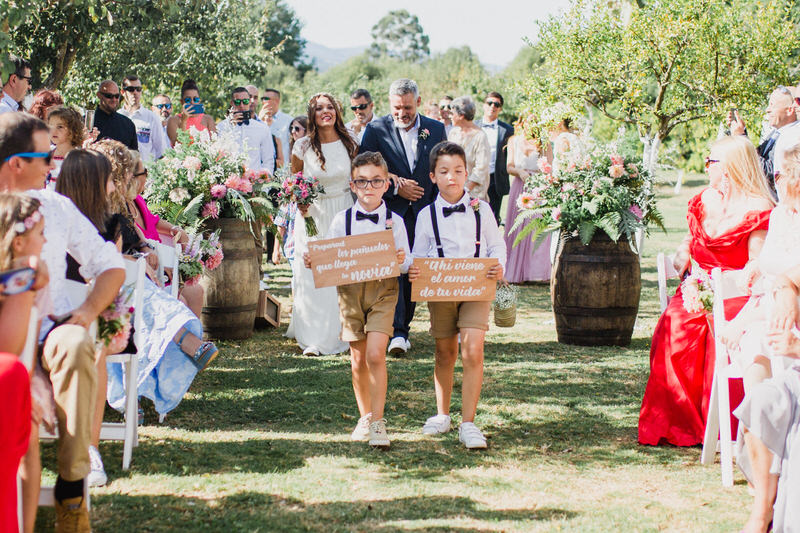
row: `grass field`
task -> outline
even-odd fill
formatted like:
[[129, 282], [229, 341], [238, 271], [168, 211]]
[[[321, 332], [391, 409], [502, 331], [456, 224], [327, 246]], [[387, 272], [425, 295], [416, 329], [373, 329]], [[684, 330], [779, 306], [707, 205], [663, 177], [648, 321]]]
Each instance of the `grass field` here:
[[[349, 434], [358, 419], [346, 356], [303, 357], [293, 343], [282, 336], [289, 316], [285, 311], [281, 329], [261, 331], [248, 341], [221, 343], [221, 356], [197, 379], [183, 402], [160, 426], [150, 404], [145, 401], [146, 420], [130, 471], [121, 471], [122, 443], [100, 443], [111, 483], [92, 492], [93, 530], [102, 532], [295, 531], [460, 531], [733, 531], [745, 521], [750, 500], [740, 475], [734, 489], [721, 489], [719, 468], [699, 465], [700, 448], [642, 447], [636, 441], [638, 410], [648, 374], [650, 339], [659, 314], [654, 257], [659, 250], [673, 250], [686, 231], [686, 202], [705, 182], [696, 174], [676, 196], [670, 186], [661, 187], [661, 206], [668, 223], [669, 234], [654, 231], [645, 243], [642, 264], [642, 298], [633, 340], [630, 348], [585, 348], [557, 344], [547, 285], [524, 285], [515, 328], [492, 328], [487, 338], [485, 382], [476, 422], [489, 435], [489, 450], [470, 453], [459, 444], [456, 431], [435, 439], [423, 437], [419, 428], [434, 411], [432, 341], [427, 335], [427, 311], [422, 305], [412, 326], [413, 349], [408, 358], [390, 359], [386, 419], [393, 446], [387, 451], [373, 450], [363, 443], [350, 443]], [[289, 311], [288, 266], [271, 267], [271, 286]], [[50, 531], [53, 509], [39, 509], [39, 531]], [[44, 462], [52, 468], [55, 461], [55, 446], [45, 445]], [[460, 383], [457, 379], [452, 413], [460, 412]]]

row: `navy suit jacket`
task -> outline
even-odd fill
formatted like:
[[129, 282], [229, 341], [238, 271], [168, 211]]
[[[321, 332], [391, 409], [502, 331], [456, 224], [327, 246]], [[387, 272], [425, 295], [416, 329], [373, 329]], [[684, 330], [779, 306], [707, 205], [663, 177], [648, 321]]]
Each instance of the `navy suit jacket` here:
[[404, 178], [414, 179], [425, 191], [422, 197], [416, 201], [412, 202], [394, 193], [393, 187], [385, 194], [384, 198], [389, 209], [404, 217], [409, 208], [416, 214], [435, 199], [438, 190], [430, 180], [429, 157], [431, 149], [439, 142], [446, 140], [445, 128], [442, 123], [419, 114], [420, 121], [419, 132], [428, 131], [428, 135], [418, 139], [416, 162], [413, 171], [409, 167], [404, 147], [390, 114], [371, 121], [366, 127], [359, 149], [360, 154], [367, 151], [379, 152], [386, 161], [389, 172]]
[[[514, 133], [513, 127], [505, 122], [498, 120], [497, 135], [497, 145], [495, 165], [494, 180], [489, 186], [494, 188], [498, 196], [503, 196], [508, 194], [510, 189], [509, 175], [507, 169], [507, 144], [509, 139]], [[474, 121], [478, 126], [482, 128], [483, 122], [481, 119]]]

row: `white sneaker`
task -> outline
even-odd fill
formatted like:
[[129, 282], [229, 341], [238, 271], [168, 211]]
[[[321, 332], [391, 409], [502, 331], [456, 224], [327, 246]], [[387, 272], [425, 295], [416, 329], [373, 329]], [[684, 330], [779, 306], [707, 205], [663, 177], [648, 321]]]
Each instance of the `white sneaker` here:
[[367, 441], [370, 437], [370, 427], [372, 414], [369, 413], [360, 418], [355, 428], [351, 434], [351, 441]]
[[97, 448], [93, 446], [89, 446], [89, 453], [91, 469], [87, 479], [89, 487], [96, 487], [105, 485], [107, 482], [107, 476], [104, 470], [104, 467], [101, 456]]
[[389, 448], [390, 444], [390, 440], [389, 440], [385, 425], [385, 419], [380, 419], [373, 422], [369, 426], [369, 446]]
[[432, 435], [442, 434], [448, 432], [451, 427], [451, 419], [449, 415], [444, 415], [438, 414], [428, 419], [427, 420], [422, 429], [423, 434]]
[[471, 422], [463, 422], [459, 427], [459, 440], [469, 449], [483, 449], [487, 448], [487, 442], [485, 437], [477, 426]]
[[410, 342], [405, 339], [401, 337], [394, 337], [391, 341], [388, 347], [388, 354], [395, 356], [402, 356], [407, 352], [410, 347]]
[[313, 346], [309, 346], [303, 350], [303, 355], [308, 356], [318, 356], [320, 355], [320, 351], [317, 347]]

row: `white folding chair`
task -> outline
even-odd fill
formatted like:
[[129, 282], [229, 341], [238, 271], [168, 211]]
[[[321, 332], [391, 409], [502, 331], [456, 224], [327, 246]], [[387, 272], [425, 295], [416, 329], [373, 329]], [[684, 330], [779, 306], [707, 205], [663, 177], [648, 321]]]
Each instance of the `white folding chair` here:
[[159, 260], [159, 269], [158, 274], [160, 279], [165, 279], [164, 272], [165, 268], [172, 268], [172, 281], [169, 288], [169, 292], [173, 297], [177, 298], [180, 284], [179, 261], [182, 250], [181, 244], [176, 243], [172, 246], [153, 241], [151, 241], [154, 247]]
[[720, 268], [714, 268], [711, 277], [714, 293], [713, 312], [714, 328], [715, 364], [701, 459], [703, 465], [713, 464], [717, 447], [720, 451], [721, 474], [723, 487], [733, 487], [733, 444], [731, 434], [729, 379], [742, 377], [742, 371], [736, 363], [731, 360], [726, 346], [722, 343], [719, 334], [727, 324], [724, 311], [724, 300], [746, 294], [737, 284], [737, 278], [742, 271], [730, 271], [722, 272]]
[[670, 255], [666, 255], [661, 251], [657, 256], [657, 266], [658, 288], [659, 298], [662, 314], [668, 305], [669, 301], [667, 290], [667, 279], [679, 279], [679, 274], [674, 267], [673, 261], [674, 257]]

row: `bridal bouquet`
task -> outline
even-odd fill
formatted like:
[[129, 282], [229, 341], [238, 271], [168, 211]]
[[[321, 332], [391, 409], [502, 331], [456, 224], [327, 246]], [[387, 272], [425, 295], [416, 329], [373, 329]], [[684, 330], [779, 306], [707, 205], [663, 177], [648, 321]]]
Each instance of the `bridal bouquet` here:
[[131, 331], [131, 319], [135, 307], [128, 305], [133, 293], [133, 287], [126, 284], [118, 294], [115, 299], [98, 317], [97, 322], [98, 327], [97, 334], [97, 341], [108, 348], [111, 353], [118, 353], [124, 349], [127, 345]]
[[197, 283], [204, 270], [214, 270], [220, 265], [224, 257], [219, 237], [220, 230], [217, 230], [206, 238], [200, 233], [190, 233], [188, 242], [182, 249], [181, 255], [179, 259], [179, 269], [181, 277], [186, 285], [192, 285]]
[[275, 211], [267, 193], [275, 186], [267, 172], [246, 169], [247, 157], [240, 148], [231, 133], [214, 134], [192, 128], [191, 132], [180, 130], [175, 147], [166, 151], [165, 156], [157, 161], [150, 169], [150, 177], [145, 195], [153, 211], [176, 223], [189, 226], [200, 218], [236, 218], [247, 221], [264, 220]]
[[620, 155], [613, 146], [596, 148], [591, 154], [581, 156], [581, 160], [570, 159], [566, 161], [565, 167], [556, 172], [545, 159], [539, 160], [539, 172], [531, 176], [526, 182], [523, 193], [518, 197], [517, 205], [520, 210], [512, 230], [522, 227], [514, 244], [529, 236], [533, 241], [544, 232], [558, 230], [571, 236], [577, 235], [583, 244], [589, 244], [597, 229], [604, 230], [614, 242], [624, 235], [635, 246], [635, 233], [652, 223], [664, 229], [663, 219], [656, 205], [653, 177], [642, 168], [641, 160]]
[[703, 269], [696, 265], [693, 265], [692, 274], [685, 278], [681, 285], [681, 289], [684, 308], [691, 313], [708, 312], [712, 312], [713, 308], [714, 293], [710, 277]]
[[[313, 176], [305, 176], [301, 171], [295, 174], [291, 174], [285, 170], [280, 170], [276, 172], [276, 178], [280, 180], [277, 196], [277, 200], [280, 205], [284, 206], [294, 202], [299, 206], [310, 205], [321, 194], [325, 193], [324, 188], [317, 178]], [[305, 217], [305, 226], [307, 235], [311, 237], [318, 235], [318, 229], [312, 215]]]

